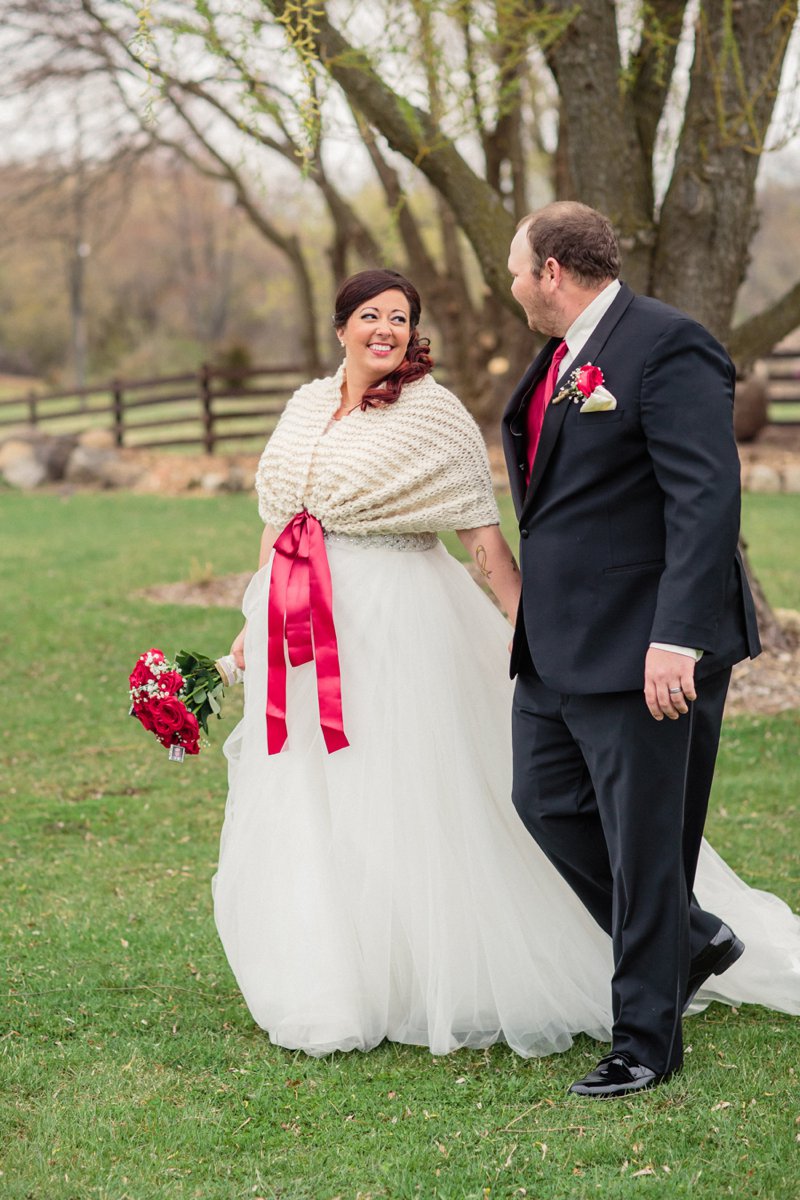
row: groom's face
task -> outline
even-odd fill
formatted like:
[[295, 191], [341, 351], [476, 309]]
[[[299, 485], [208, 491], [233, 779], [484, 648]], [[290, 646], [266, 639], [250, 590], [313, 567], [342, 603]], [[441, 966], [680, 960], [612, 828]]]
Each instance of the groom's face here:
[[512, 276], [511, 293], [524, 310], [530, 329], [552, 336], [562, 336], [564, 331], [561, 308], [558, 302], [558, 284], [546, 266], [540, 270], [534, 269], [529, 241], [527, 235], [527, 225], [517, 231], [511, 245], [508, 262], [508, 268]]

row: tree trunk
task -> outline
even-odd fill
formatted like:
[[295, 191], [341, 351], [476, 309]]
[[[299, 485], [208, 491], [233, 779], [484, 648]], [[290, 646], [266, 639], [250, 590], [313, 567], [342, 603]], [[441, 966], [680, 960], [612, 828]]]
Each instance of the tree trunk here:
[[791, 648], [785, 633], [774, 612], [768, 602], [758, 579], [750, 567], [747, 551], [747, 544], [744, 539], [740, 537], [739, 548], [750, 584], [755, 604], [760, 636], [764, 651], [774, 654], [787, 651]]
[[607, 1], [577, 6], [569, 0], [556, 0], [548, 6], [573, 17], [564, 34], [546, 49], [547, 63], [558, 84], [563, 125], [568, 135], [560, 173], [577, 199], [607, 214], [617, 228], [624, 257], [624, 278], [635, 290], [647, 292], [654, 239], [650, 167], [640, 144], [630, 92], [621, 85], [621, 65], [614, 3]]
[[296, 296], [296, 307], [303, 365], [313, 377], [321, 374], [324, 368], [324, 360], [321, 352], [318, 331], [317, 308], [311, 279], [298, 238], [291, 236], [286, 238], [286, 251], [295, 278]]
[[[80, 389], [86, 387], [87, 369], [87, 322], [85, 302], [85, 269], [86, 247], [79, 235], [70, 248], [70, 260], [68, 265], [71, 333], [74, 378], [76, 387]], [[86, 407], [86, 398], [82, 397], [80, 404], [81, 408]]]
[[653, 278], [652, 294], [692, 315], [725, 343], [729, 334], [735, 300], [747, 266], [748, 249], [755, 227], [755, 184], [759, 161], [774, 105], [786, 44], [796, 17], [797, 4], [779, 0], [734, 4], [727, 0], [703, 0], [698, 21], [690, 91], [672, 178], [662, 209]]
[[797, 283], [765, 310], [734, 328], [728, 340], [728, 349], [740, 372], [745, 373], [757, 359], [765, 357], [780, 340], [800, 326], [800, 283]]

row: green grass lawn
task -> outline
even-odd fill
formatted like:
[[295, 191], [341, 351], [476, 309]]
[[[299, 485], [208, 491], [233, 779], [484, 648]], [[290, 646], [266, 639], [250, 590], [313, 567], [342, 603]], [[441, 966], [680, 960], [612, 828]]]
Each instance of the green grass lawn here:
[[769, 407], [769, 421], [775, 425], [779, 425], [783, 422], [787, 422], [795, 423], [800, 420], [800, 403], [784, 403], [778, 404], [771, 404]]
[[[687, 1069], [663, 1087], [632, 1102], [567, 1101], [565, 1087], [595, 1061], [599, 1048], [584, 1037], [566, 1054], [524, 1062], [502, 1047], [433, 1059], [422, 1049], [384, 1045], [372, 1053], [314, 1060], [271, 1047], [243, 1006], [215, 934], [209, 894], [226, 791], [220, 745], [236, 716], [237, 701], [212, 732], [212, 748], [177, 767], [127, 714], [126, 678], [138, 653], [151, 645], [222, 652], [240, 627], [235, 611], [157, 606], [136, 598], [140, 587], [188, 577], [194, 562], [211, 562], [216, 573], [246, 569], [256, 558], [259, 525], [253, 499], [244, 496], [180, 499], [123, 495], [25, 496], [0, 493], [3, 691], [0, 893], [3, 944], [0, 1196], [13, 1200], [254, 1200], [412, 1200], [619, 1198], [646, 1195], [797, 1200], [800, 1186], [800, 1021], [753, 1007], [736, 1012], [717, 1005], [686, 1024]], [[771, 718], [739, 718], [726, 723], [710, 828], [711, 840], [745, 878], [800, 907], [798, 712]], [[800, 609], [800, 570], [787, 553], [800, 532], [800, 496], [748, 497], [744, 519], [753, 561], [775, 604]]]

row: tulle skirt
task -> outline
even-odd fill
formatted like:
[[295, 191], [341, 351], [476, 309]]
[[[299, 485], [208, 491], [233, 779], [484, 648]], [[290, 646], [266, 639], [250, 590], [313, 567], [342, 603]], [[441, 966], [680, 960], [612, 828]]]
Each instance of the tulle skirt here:
[[[229, 764], [229, 792], [214, 890], [216, 923], [228, 959], [253, 1018], [278, 1045], [321, 1056], [335, 1050], [369, 1049], [385, 1039], [428, 1046], [435, 1055], [503, 1040], [524, 1057], [565, 1050], [579, 1031], [603, 1040], [610, 1037], [611, 944], [524, 829], [511, 804], [509, 625], [461, 566], [438, 541], [429, 550], [332, 537], [328, 542], [348, 747], [329, 756], [320, 732], [314, 663], [289, 670], [287, 701], [289, 740], [282, 754], [267, 757], [265, 728], [268, 565], [255, 575], [243, 600], [247, 628], [244, 717], [224, 745]], [[779, 898], [748, 888], [705, 843], [696, 888], [700, 902], [731, 925], [748, 946], [740, 961], [698, 998], [757, 1002], [791, 1012], [800, 1012], [800, 921]]]

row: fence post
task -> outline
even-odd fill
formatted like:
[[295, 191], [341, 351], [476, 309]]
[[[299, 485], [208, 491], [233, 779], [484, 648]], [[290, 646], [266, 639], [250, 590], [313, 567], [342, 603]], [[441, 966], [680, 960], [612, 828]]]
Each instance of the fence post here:
[[124, 441], [124, 408], [123, 391], [121, 381], [114, 379], [111, 384], [112, 394], [113, 424], [113, 434], [116, 447], [123, 447]]
[[27, 398], [27, 405], [28, 409], [29, 423], [33, 426], [37, 426], [37, 403], [36, 405], [37, 395], [33, 390], [29, 390]]
[[212, 369], [208, 363], [203, 363], [198, 374], [199, 389], [202, 408], [203, 438], [206, 454], [213, 455], [215, 446], [212, 384]]

